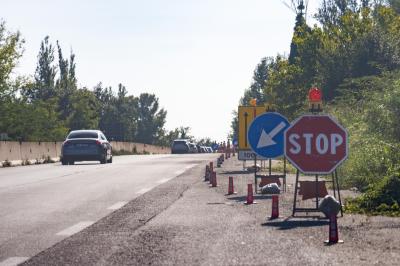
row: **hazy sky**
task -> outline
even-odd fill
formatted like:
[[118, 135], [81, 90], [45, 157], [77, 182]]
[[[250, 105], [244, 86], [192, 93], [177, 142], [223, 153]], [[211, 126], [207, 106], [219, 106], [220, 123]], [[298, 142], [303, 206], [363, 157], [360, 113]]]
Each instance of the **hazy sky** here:
[[[67, 57], [71, 48], [76, 55], [78, 85], [91, 88], [101, 81], [104, 85], [116, 88], [118, 83], [124, 84], [130, 93], [136, 96], [143, 92], [155, 93], [159, 97], [160, 105], [168, 111], [166, 129], [182, 126], [191, 126], [191, 133], [196, 137], [210, 137], [219, 141], [225, 139], [229, 131], [232, 118], [232, 111], [236, 109], [245, 89], [249, 87], [254, 69], [262, 57], [288, 53], [293, 30], [295, 15], [278, 0], [115, 0], [64, 0], [1, 0], [0, 17], [6, 21], [8, 29], [14, 31], [19, 30], [26, 42], [24, 55], [17, 70], [17, 74], [33, 75], [36, 66], [37, 56], [41, 40], [48, 34], [52, 42], [59, 40]], [[310, 15], [318, 3], [310, 0]]]

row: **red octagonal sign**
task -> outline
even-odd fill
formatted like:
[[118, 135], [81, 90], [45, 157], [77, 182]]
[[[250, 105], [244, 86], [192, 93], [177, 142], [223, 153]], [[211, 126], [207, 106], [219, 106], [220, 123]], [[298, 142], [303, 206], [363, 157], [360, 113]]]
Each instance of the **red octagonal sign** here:
[[331, 173], [347, 158], [348, 150], [348, 145], [347, 132], [335, 119], [328, 115], [303, 115], [291, 124], [285, 133], [285, 155], [292, 164], [303, 173], [308, 174], [327, 174]]

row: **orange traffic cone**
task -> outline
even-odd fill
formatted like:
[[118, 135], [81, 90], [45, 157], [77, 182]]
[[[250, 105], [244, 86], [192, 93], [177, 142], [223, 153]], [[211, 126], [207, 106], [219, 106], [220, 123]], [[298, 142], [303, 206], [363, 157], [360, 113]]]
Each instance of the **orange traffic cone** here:
[[205, 177], [204, 181], [209, 181], [210, 177], [210, 174], [209, 167], [210, 166], [206, 165], [205, 173]]
[[273, 195], [272, 198], [272, 208], [271, 215], [270, 219], [274, 219], [279, 218], [279, 196], [277, 195]]
[[233, 177], [231, 176], [229, 176], [228, 192], [228, 196], [229, 195], [235, 194], [234, 190]]
[[338, 229], [337, 222], [337, 218], [336, 214], [332, 214], [330, 215], [329, 226], [329, 239], [323, 242], [326, 243], [324, 244], [330, 245], [338, 243], [343, 243], [343, 240], [339, 240]]
[[217, 187], [217, 183], [216, 172], [214, 171], [212, 172], [211, 185], [213, 187]]
[[252, 184], [248, 184], [248, 192], [246, 200], [246, 203], [244, 204], [251, 204], [255, 203], [254, 200], [253, 193]]

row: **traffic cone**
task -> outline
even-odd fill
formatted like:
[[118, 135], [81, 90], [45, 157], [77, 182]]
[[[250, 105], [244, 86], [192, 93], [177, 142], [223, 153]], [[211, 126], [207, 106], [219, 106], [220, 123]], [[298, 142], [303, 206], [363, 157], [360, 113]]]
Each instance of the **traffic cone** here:
[[343, 243], [343, 240], [339, 240], [338, 229], [337, 222], [337, 218], [336, 214], [332, 214], [330, 215], [329, 226], [329, 239], [323, 242], [326, 243], [324, 244], [330, 245], [338, 243]]
[[209, 181], [210, 177], [210, 174], [209, 167], [210, 166], [206, 165], [205, 173], [205, 177], [204, 181]]
[[217, 187], [217, 184], [216, 173], [214, 170], [211, 175], [211, 187]]
[[274, 219], [279, 218], [279, 196], [277, 195], [273, 195], [272, 198], [272, 208], [271, 215], [270, 219]]
[[235, 194], [234, 190], [233, 177], [231, 176], [229, 176], [228, 192], [228, 196], [229, 195]]
[[253, 193], [252, 184], [248, 184], [248, 192], [246, 200], [246, 203], [244, 204], [251, 204], [255, 203], [254, 200]]

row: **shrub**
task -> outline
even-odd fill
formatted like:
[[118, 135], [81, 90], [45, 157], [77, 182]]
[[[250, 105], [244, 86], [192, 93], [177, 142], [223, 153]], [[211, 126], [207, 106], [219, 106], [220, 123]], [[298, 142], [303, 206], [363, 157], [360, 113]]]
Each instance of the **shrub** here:
[[374, 215], [379, 214], [383, 214], [391, 216], [400, 216], [400, 210], [399, 206], [400, 200], [400, 172], [396, 172], [382, 179], [381, 181], [374, 185], [371, 185], [367, 191], [361, 196], [353, 200], [349, 200], [346, 204], [346, 211], [350, 212], [361, 213], [373, 214]]

